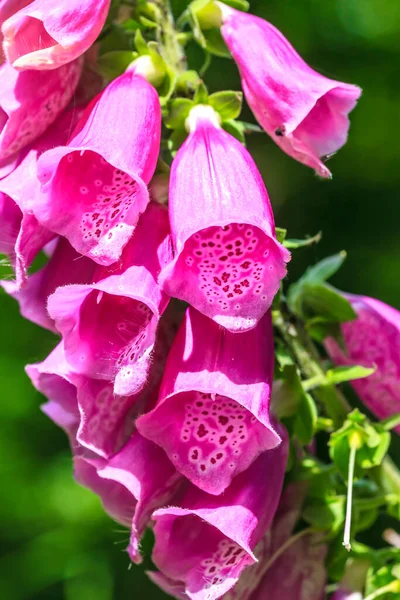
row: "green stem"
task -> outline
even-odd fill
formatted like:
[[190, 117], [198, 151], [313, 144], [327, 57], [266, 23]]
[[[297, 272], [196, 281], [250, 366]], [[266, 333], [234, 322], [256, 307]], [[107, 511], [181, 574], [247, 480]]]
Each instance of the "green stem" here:
[[171, 9], [169, 0], [151, 0], [159, 8], [161, 16], [159, 22], [160, 28], [159, 26], [157, 37], [160, 48], [160, 51], [164, 59], [173, 70], [179, 73], [185, 70], [186, 60], [182, 47], [179, 43], [177, 37], [178, 32], [176, 29], [174, 20]]
[[296, 534], [287, 539], [285, 543], [280, 546], [279, 548], [272, 556], [263, 566], [263, 574], [267, 573], [266, 572], [279, 557], [293, 544], [303, 537], [310, 534], [315, 533], [315, 529], [310, 527], [302, 530]]
[[379, 597], [382, 596], [387, 593], [398, 593], [400, 590], [400, 580], [396, 580], [376, 590], [371, 594], [364, 598], [364, 600], [374, 600]]
[[[303, 374], [308, 379], [308, 383], [325, 379], [325, 372], [316, 348], [306, 332], [302, 330], [300, 324], [295, 326], [291, 323], [287, 323], [279, 309], [272, 312], [274, 325], [277, 329]], [[324, 404], [328, 416], [333, 420], [335, 427], [340, 427], [346, 419], [347, 414], [353, 409], [337, 386], [329, 385], [313, 390], [314, 395]], [[371, 470], [372, 475], [386, 493], [395, 494], [400, 498], [400, 472], [389, 456], [386, 456], [379, 467]]]

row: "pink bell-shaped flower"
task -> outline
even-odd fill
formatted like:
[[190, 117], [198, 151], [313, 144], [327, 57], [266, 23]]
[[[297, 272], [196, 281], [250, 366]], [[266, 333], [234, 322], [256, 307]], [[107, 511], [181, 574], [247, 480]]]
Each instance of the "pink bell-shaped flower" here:
[[158, 403], [154, 409], [137, 420], [137, 426], [142, 435], [163, 447], [175, 467], [195, 485], [211, 494], [220, 494], [229, 486], [234, 476], [249, 467], [262, 451], [276, 447], [281, 440], [270, 421], [269, 408], [273, 371], [273, 340], [270, 314], [265, 315], [256, 328], [240, 335], [231, 333], [193, 309], [189, 308], [170, 352], [161, 386]]
[[174, 588], [178, 593], [174, 596], [194, 600], [214, 600], [224, 595], [237, 581], [245, 568], [257, 562], [255, 550], [270, 525], [276, 511], [282, 487], [286, 464], [288, 447], [285, 435], [284, 442], [277, 448], [263, 453], [247, 470], [236, 477], [229, 488], [219, 496], [212, 496], [191, 485], [172, 501], [178, 505], [156, 510], [153, 517], [156, 521], [155, 532], [156, 541], [152, 558], [161, 573], [149, 574], [152, 579], [171, 594]]
[[105, 23], [110, 5], [110, 0], [35, 0], [23, 3], [28, 5], [18, 10], [20, 2], [16, 2], [17, 11], [4, 22], [1, 29], [4, 38], [3, 47], [8, 61], [17, 69], [53, 69], [70, 62], [84, 53], [95, 41]]
[[282, 279], [286, 273], [285, 263], [289, 260], [291, 254], [276, 241], [274, 220], [269, 198], [260, 174], [251, 156], [239, 142], [220, 127], [217, 115], [211, 107], [199, 105], [192, 109], [188, 119], [190, 134], [173, 161], [170, 178], [169, 205], [172, 238], [175, 254], [174, 261], [162, 272], [160, 281], [167, 293], [187, 302], [222, 326], [232, 331], [245, 331], [254, 327], [270, 306]]
[[64, 340], [66, 357], [76, 372], [87, 377], [115, 382], [113, 391], [117, 395], [129, 395], [138, 393], [147, 381], [160, 316], [166, 309], [169, 299], [156, 282], [160, 271], [171, 259], [171, 247], [169, 233], [168, 213], [165, 207], [156, 203], [151, 203], [139, 221], [136, 232], [124, 250], [120, 261], [111, 267], [98, 267], [91, 281], [83, 285], [70, 285], [58, 288], [48, 301], [48, 310]]
[[0, 226], [0, 242], [3, 246], [3, 252], [8, 255], [15, 272], [16, 289], [20, 288], [25, 282], [27, 278], [27, 270], [38, 252], [57, 235], [39, 223], [33, 213], [33, 205], [37, 194], [40, 189], [40, 184], [36, 175], [37, 162], [40, 155], [46, 150], [67, 142], [69, 134], [83, 111], [75, 108], [64, 112], [46, 132], [30, 146], [21, 151], [18, 164], [9, 175], [0, 180], [1, 213]]
[[81, 118], [67, 146], [52, 149], [42, 154], [38, 162], [38, 177], [42, 185], [41, 192], [35, 199], [34, 211], [38, 220], [49, 229], [68, 238], [71, 244], [76, 250], [103, 265], [109, 265], [118, 260], [124, 247], [132, 235], [140, 215], [148, 205], [149, 195], [146, 186], [154, 173], [159, 153], [161, 118], [160, 103], [155, 89], [142, 78], [130, 72], [126, 72], [109, 84], [107, 88], [92, 101]]
[[108, 460], [102, 458], [78, 456], [74, 460], [75, 476], [78, 482], [87, 487], [99, 495], [106, 511], [116, 520], [131, 529], [131, 536], [128, 549], [131, 560], [137, 563], [141, 562], [139, 543], [150, 521], [154, 510], [169, 503], [182, 479], [159, 447], [140, 436], [139, 432], [134, 432], [130, 439], [120, 451]]
[[336, 81], [319, 74], [306, 64], [287, 40], [273, 25], [263, 19], [231, 8], [219, 2], [222, 14], [222, 22], [221, 33], [239, 69], [242, 81], [242, 87], [251, 110], [262, 127], [287, 154], [312, 168], [322, 177], [331, 177], [330, 172], [320, 159], [335, 152], [346, 143], [349, 126], [348, 114], [355, 106], [362, 91], [356, 86]]
[[29, 277], [26, 283], [21, 288], [15, 281], [1, 281], [0, 284], [4, 290], [18, 301], [22, 316], [40, 326], [52, 331], [56, 331], [53, 320], [47, 310], [47, 299], [58, 287], [76, 283], [86, 283], [92, 279], [96, 265], [89, 259], [78, 254], [64, 238], [59, 238], [47, 264]]
[[19, 72], [10, 65], [6, 63], [0, 67], [0, 165], [45, 132], [69, 103], [78, 84], [82, 69], [83, 62], [79, 59], [48, 73], [33, 71]]
[[[376, 371], [367, 377], [353, 381], [352, 385], [359, 396], [368, 409], [380, 419], [385, 419], [400, 412], [400, 312], [392, 307], [378, 300], [364, 296], [344, 294], [357, 314], [357, 318], [341, 325], [342, 333], [345, 343], [344, 351], [333, 338], [326, 338], [325, 346], [334, 363], [338, 365], [361, 365], [367, 367], [375, 367]], [[400, 434], [400, 424], [395, 430]]]

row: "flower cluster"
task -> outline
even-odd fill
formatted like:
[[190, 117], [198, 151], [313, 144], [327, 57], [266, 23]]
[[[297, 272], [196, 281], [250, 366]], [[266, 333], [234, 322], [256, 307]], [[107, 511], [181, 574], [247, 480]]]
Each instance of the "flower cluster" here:
[[[270, 409], [274, 369], [274, 339], [270, 307], [286, 273], [290, 253], [277, 237], [270, 200], [257, 166], [241, 142], [228, 132], [219, 111], [198, 94], [184, 115], [187, 137], [173, 159], [169, 178], [168, 209], [160, 200], [157, 185], [151, 185], [159, 170], [162, 109], [158, 92], [146, 78], [142, 60], [135, 61], [108, 84], [90, 72], [90, 49], [105, 24], [111, 0], [38, 0], [0, 1], [0, 17], [5, 61], [0, 70], [2, 84], [0, 94], [0, 247], [15, 271], [15, 280], [2, 282], [3, 289], [18, 301], [22, 316], [60, 335], [58, 345], [44, 361], [25, 368], [35, 387], [49, 399], [42, 410], [69, 434], [76, 480], [100, 496], [107, 512], [130, 529], [129, 557], [140, 563], [140, 541], [147, 527], [154, 525], [153, 580], [174, 597], [196, 600], [256, 600], [281, 593], [287, 598], [321, 599], [326, 579], [323, 563], [327, 549], [317, 534], [300, 536], [278, 559], [275, 554], [289, 541], [298, 520], [305, 491], [302, 486], [287, 486], [281, 496], [289, 449], [288, 433]], [[312, 70], [270, 23], [215, 2], [221, 22], [221, 34], [239, 68], [246, 99], [260, 125], [285, 152], [327, 178], [331, 174], [321, 160], [346, 142], [349, 114], [361, 93], [358, 87], [330, 80]], [[337, 364], [379, 364], [374, 376], [355, 385], [368, 406], [381, 418], [398, 411], [400, 401], [398, 363], [395, 356], [399, 343], [399, 313], [375, 301], [349, 297], [359, 318], [342, 326], [349, 356], [330, 337], [325, 344]], [[40, 252], [46, 265], [32, 273], [29, 267]]]

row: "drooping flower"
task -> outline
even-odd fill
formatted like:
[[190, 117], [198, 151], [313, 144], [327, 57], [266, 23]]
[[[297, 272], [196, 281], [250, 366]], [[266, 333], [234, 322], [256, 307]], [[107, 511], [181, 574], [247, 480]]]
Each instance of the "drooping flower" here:
[[6, 62], [0, 68], [0, 79], [2, 83], [0, 90], [0, 164], [11, 157], [41, 135], [55, 120], [67, 106], [77, 86], [82, 70], [82, 61], [78, 59], [49, 73], [34, 71], [19, 72]]
[[27, 271], [37, 253], [57, 235], [39, 223], [33, 213], [32, 208], [40, 188], [36, 175], [37, 160], [43, 152], [60, 144], [66, 143], [71, 130], [75, 125], [83, 110], [74, 108], [64, 112], [48, 129], [43, 135], [30, 146], [21, 151], [18, 164], [8, 176], [0, 180], [0, 196], [2, 196], [2, 217], [0, 227], [0, 236], [5, 244], [3, 251], [9, 258], [15, 272], [16, 288], [18, 289], [25, 283], [27, 276]]
[[138, 393], [143, 387], [147, 379], [159, 320], [167, 305], [169, 299], [156, 282], [161, 268], [171, 260], [168, 215], [165, 207], [156, 203], [151, 203], [141, 218], [134, 235], [125, 248], [120, 261], [111, 267], [98, 267], [89, 284], [61, 287], [48, 299], [48, 312], [55, 321], [58, 331], [63, 335], [67, 359], [76, 372], [91, 378], [115, 381], [114, 393], [118, 395], [129, 395]]
[[[327, 350], [336, 365], [362, 365], [368, 367], [376, 367], [376, 371], [368, 377], [353, 381], [352, 385], [357, 393], [368, 409], [380, 419], [384, 419], [394, 414], [400, 413], [400, 362], [399, 358], [400, 346], [400, 312], [392, 307], [378, 300], [364, 296], [344, 294], [357, 314], [357, 318], [352, 321], [342, 323], [341, 327], [345, 345], [345, 350], [332, 338], [326, 338], [325, 345]], [[396, 426], [396, 431], [400, 434], [400, 426]]]
[[155, 169], [159, 151], [161, 116], [159, 100], [155, 89], [139, 76], [127, 72], [109, 84], [106, 89], [91, 102], [79, 122], [68, 145], [52, 149], [42, 154], [38, 162], [38, 177], [42, 185], [41, 192], [35, 200], [34, 212], [38, 220], [48, 228], [68, 238], [72, 246], [80, 253], [88, 256], [100, 264], [109, 265], [118, 260], [123, 248], [131, 237], [140, 215], [145, 209], [149, 200], [146, 184], [150, 181]]
[[156, 520], [155, 533], [156, 541], [152, 558], [160, 573], [155, 575], [154, 580], [170, 593], [169, 585], [182, 594], [176, 597], [187, 597], [193, 600], [213, 600], [222, 596], [235, 584], [245, 567], [258, 561], [254, 551], [268, 528], [274, 516], [281, 492], [286, 464], [288, 447], [286, 437], [283, 433], [284, 441], [279, 447], [263, 453], [247, 470], [236, 477], [229, 488], [221, 496], [212, 496], [191, 485], [175, 501], [177, 505], [157, 510], [152, 517]]
[[210, 106], [198, 105], [192, 109], [188, 119], [190, 130], [189, 136], [172, 163], [169, 193], [169, 210], [175, 259], [162, 273], [160, 280], [167, 293], [185, 301], [221, 325], [232, 331], [244, 331], [253, 328], [269, 307], [286, 272], [285, 264], [291, 256], [276, 240], [273, 213], [263, 181], [251, 156], [239, 142], [220, 127], [217, 115]]
[[4, 37], [4, 51], [9, 62], [17, 69], [53, 69], [70, 62], [84, 53], [95, 41], [105, 22], [110, 5], [110, 0], [57, 0], [33, 0], [7, 19], [2, 26], [2, 33]]
[[192, 308], [188, 308], [185, 318], [176, 337], [168, 358], [160, 390], [159, 399], [155, 408], [137, 420], [137, 427], [144, 436], [162, 446], [177, 469], [195, 485], [211, 494], [220, 494], [229, 486], [233, 477], [248, 467], [260, 453], [279, 444], [280, 438], [270, 421], [269, 408], [273, 371], [273, 340], [270, 314], [265, 315], [256, 328], [240, 335], [229, 332]]
[[[306, 492], [306, 487], [303, 482], [288, 485], [285, 489], [279, 502], [279, 506], [271, 526], [254, 551], [259, 561], [246, 569], [237, 584], [224, 596], [224, 600], [262, 600], [281, 596], [286, 600], [322, 600], [325, 596], [326, 570], [324, 565], [327, 549], [325, 545], [321, 544], [321, 536], [313, 534], [291, 540], [295, 526], [299, 519]], [[276, 554], [281, 551], [285, 544], [288, 545], [281, 555]]]
[[102, 458], [77, 456], [74, 461], [75, 476], [78, 482], [87, 487], [99, 495], [107, 512], [117, 521], [131, 528], [131, 535], [128, 551], [131, 559], [137, 563], [141, 562], [139, 547], [140, 540], [151, 518], [153, 511], [161, 506], [169, 503], [182, 479], [161, 449], [141, 436], [138, 432], [134, 432], [129, 440], [117, 454], [107, 460]]
[[58, 287], [76, 283], [86, 283], [92, 279], [96, 265], [89, 259], [77, 253], [64, 238], [59, 238], [55, 248], [47, 264], [28, 278], [27, 282], [21, 288], [15, 281], [4, 281], [0, 282], [4, 290], [18, 301], [20, 307], [21, 315], [34, 323], [52, 331], [56, 331], [53, 320], [47, 310], [47, 299]]
[[256, 16], [244, 13], [218, 3], [221, 9], [223, 22], [221, 33], [239, 69], [242, 81], [242, 87], [249, 105], [259, 123], [278, 145], [290, 156], [314, 169], [321, 177], [330, 177], [330, 172], [320, 159], [337, 151], [346, 142], [349, 126], [348, 114], [355, 106], [362, 91], [356, 86], [329, 79], [321, 75], [308, 66], [282, 34], [270, 23]]

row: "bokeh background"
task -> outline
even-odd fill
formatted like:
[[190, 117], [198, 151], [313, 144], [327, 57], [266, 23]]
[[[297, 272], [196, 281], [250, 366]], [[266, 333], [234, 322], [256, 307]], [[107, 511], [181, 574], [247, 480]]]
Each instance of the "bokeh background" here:
[[[248, 144], [261, 170], [270, 193], [278, 226], [287, 228], [289, 237], [301, 237], [323, 230], [323, 238], [319, 245], [296, 251], [289, 269], [290, 279], [296, 279], [308, 264], [343, 249], [348, 251], [347, 262], [332, 282], [341, 289], [374, 296], [400, 309], [400, 240], [400, 1], [395, 0], [254, 0], [250, 4], [253, 12], [270, 20], [287, 36], [309, 64], [328, 76], [360, 85], [365, 91], [353, 115], [349, 142], [329, 164], [334, 174], [332, 182], [319, 181], [311, 170], [298, 164], [282, 153], [266, 135], [254, 134], [248, 138]], [[38, 410], [43, 398], [33, 390], [23, 370], [26, 363], [42, 360], [55, 345], [55, 337], [20, 318], [16, 304], [2, 293], [0, 297], [0, 392], [0, 600], [118, 600], [130, 598], [162, 599], [166, 597], [148, 582], [143, 568], [129, 567], [128, 557], [123, 551], [129, 535], [105, 516], [96, 497], [72, 481], [70, 454], [65, 436]], [[233, 62], [215, 58], [206, 76], [210, 89], [239, 89], [238, 73]], [[201, 61], [199, 51], [189, 46], [187, 55], [195, 61]], [[187, 6], [186, 0], [172, 2], [177, 15]], [[251, 114], [245, 108], [243, 120], [251, 120]]]

